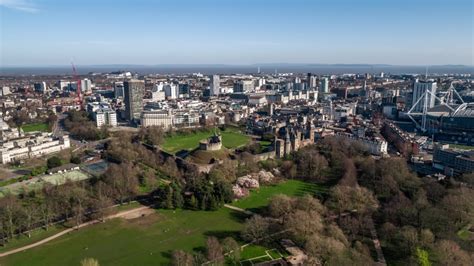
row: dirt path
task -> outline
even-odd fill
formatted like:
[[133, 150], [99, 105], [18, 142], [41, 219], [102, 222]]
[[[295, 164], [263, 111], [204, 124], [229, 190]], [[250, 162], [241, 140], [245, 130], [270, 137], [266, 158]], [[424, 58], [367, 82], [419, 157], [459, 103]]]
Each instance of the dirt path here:
[[[2, 253], [0, 253], [0, 257], [4, 257], [13, 254], [33, 248], [41, 245], [62, 236], [80, 228], [88, 226], [94, 224], [101, 222], [97, 220], [93, 220], [79, 225], [75, 227], [67, 229], [56, 234], [39, 241], [19, 248], [9, 251]], [[106, 217], [105, 219], [107, 220], [120, 217], [128, 217], [137, 213], [137, 212], [141, 213], [144, 211], [148, 212], [151, 208], [147, 206], [142, 206], [142, 207], [120, 212]], [[137, 215], [141, 217], [141, 214]]]
[[248, 215], [253, 215], [254, 213], [250, 211], [237, 207], [227, 204], [224, 204], [224, 207], [240, 212], [244, 213]]

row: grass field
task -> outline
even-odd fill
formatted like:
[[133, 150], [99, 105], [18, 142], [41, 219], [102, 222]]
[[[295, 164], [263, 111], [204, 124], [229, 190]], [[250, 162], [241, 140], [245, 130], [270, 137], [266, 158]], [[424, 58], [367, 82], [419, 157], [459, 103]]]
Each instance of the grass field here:
[[215, 236], [221, 238], [228, 236], [237, 236], [242, 225], [243, 218], [241, 214], [225, 208], [214, 212], [175, 210], [158, 210], [156, 214], [132, 220], [115, 219], [102, 224], [95, 225], [81, 229], [54, 240], [44, 245], [0, 259], [0, 265], [78, 265], [83, 258], [90, 257], [98, 259], [101, 266], [108, 265], [170, 265], [171, 254], [172, 250], [179, 249], [190, 251], [204, 251], [205, 239], [209, 236]]
[[31, 237], [29, 237], [25, 234], [20, 235], [14, 238], [9, 240], [8, 244], [5, 246], [0, 246], [0, 253], [4, 252], [28, 245], [46, 238], [60, 232], [61, 231], [67, 228], [61, 225], [55, 225], [50, 227], [47, 231], [41, 228], [39, 229], [33, 230], [31, 233]]
[[245, 209], [252, 209], [257, 210], [264, 207], [268, 205], [269, 202], [272, 197], [278, 194], [284, 194], [290, 196], [302, 196], [306, 194], [317, 195], [321, 195], [326, 193], [327, 189], [320, 185], [306, 182], [298, 180], [290, 180], [274, 185], [261, 187], [258, 189], [251, 192], [250, 196], [237, 201], [231, 204], [237, 207]]
[[269, 248], [257, 245], [251, 245], [247, 246], [242, 250], [241, 255], [240, 265], [254, 265], [262, 262], [275, 260], [290, 255], [285, 251], [284, 251], [282, 247], [276, 243], [273, 243], [274, 247]]
[[49, 128], [47, 124], [45, 123], [34, 123], [32, 124], [28, 124], [24, 125], [21, 127], [24, 132], [31, 132], [38, 131], [45, 132], [49, 132]]
[[[207, 138], [211, 136], [214, 132], [213, 130], [201, 131], [195, 133], [183, 134], [178, 134], [165, 138], [165, 142], [162, 146], [163, 150], [171, 153], [175, 153], [181, 150], [191, 150], [198, 147], [200, 141]], [[223, 147], [230, 149], [235, 148], [247, 144], [251, 138], [230, 127], [224, 131], [220, 131], [222, 135]]]
[[449, 147], [452, 148], [464, 150], [474, 150], [474, 146], [463, 145], [457, 144], [449, 144]]
[[[10, 184], [0, 184], [0, 192], [0, 198], [9, 193], [16, 195], [26, 191], [37, 190], [42, 188], [45, 182], [56, 185], [65, 183], [68, 180], [75, 181], [79, 181], [84, 180], [89, 178], [88, 175], [79, 170], [74, 170], [68, 172], [62, 173], [58, 173], [51, 175], [45, 175], [34, 177], [30, 179], [25, 180], [22, 182], [17, 182]], [[7, 182], [12, 182], [10, 181], [4, 181]]]

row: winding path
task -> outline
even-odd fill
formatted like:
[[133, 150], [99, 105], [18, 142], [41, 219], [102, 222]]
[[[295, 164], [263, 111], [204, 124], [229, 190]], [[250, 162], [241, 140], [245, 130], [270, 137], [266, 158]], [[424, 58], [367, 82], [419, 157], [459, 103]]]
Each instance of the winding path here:
[[[34, 243], [18, 248], [2, 253], [0, 253], [0, 257], [3, 257], [20, 252], [39, 246], [62, 236], [80, 228], [98, 223], [100, 223], [101, 222], [97, 220], [93, 220], [68, 229], [62, 231], [56, 234], [46, 238]], [[107, 220], [124, 216], [128, 215], [135, 212], [141, 211], [147, 209], [151, 208], [147, 206], [143, 206], [137, 208], [125, 211], [120, 212], [106, 217], [105, 220]]]

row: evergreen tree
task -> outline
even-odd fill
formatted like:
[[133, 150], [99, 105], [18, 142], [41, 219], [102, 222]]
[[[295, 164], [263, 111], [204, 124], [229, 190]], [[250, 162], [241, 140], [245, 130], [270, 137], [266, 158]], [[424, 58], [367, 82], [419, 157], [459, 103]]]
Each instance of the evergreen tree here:
[[207, 199], [209, 199], [208, 202], [207, 206], [208, 210], [214, 211], [218, 209], [219, 205], [217, 201], [215, 196], [211, 196]]
[[182, 193], [180, 187], [179, 189], [178, 187], [173, 190], [173, 202], [174, 208], [182, 208], [184, 204], [184, 201]]
[[203, 196], [201, 200], [200, 201], [200, 208], [198, 209], [202, 210], [206, 210], [207, 208], [207, 204], [208, 198], [207, 196]]
[[174, 209], [173, 200], [173, 190], [170, 185], [166, 191], [165, 200], [166, 198], [165, 203], [167, 205], [165, 205], [167, 209]]
[[192, 210], [197, 210], [198, 208], [198, 202], [196, 198], [193, 193], [193, 195], [189, 198], [188, 203], [188, 208]]

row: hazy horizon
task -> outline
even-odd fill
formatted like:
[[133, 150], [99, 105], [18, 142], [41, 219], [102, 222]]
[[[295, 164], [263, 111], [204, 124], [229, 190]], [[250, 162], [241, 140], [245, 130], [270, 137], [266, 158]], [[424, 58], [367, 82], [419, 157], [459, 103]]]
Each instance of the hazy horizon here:
[[[110, 65], [76, 65], [77, 72], [81, 74], [96, 73], [104, 73], [116, 71], [128, 71], [143, 74], [176, 74], [195, 73], [199, 72], [205, 74], [224, 74], [247, 73], [257, 73], [258, 69], [263, 73], [287, 73], [291, 72], [296, 73], [303, 73], [310, 72], [316, 74], [333, 74], [356, 73], [377, 73], [384, 72], [388, 74], [426, 74], [426, 66], [411, 66], [355, 64], [281, 64], [239, 65], [217, 64], [182, 64], [150, 65], [112, 64]], [[69, 75], [73, 72], [71, 65], [62, 65], [60, 66], [0, 67], [0, 75]], [[453, 74], [461, 74], [474, 73], [474, 67], [461, 65], [439, 65], [428, 67], [428, 72], [433, 73], [442, 74], [446, 73]]]

